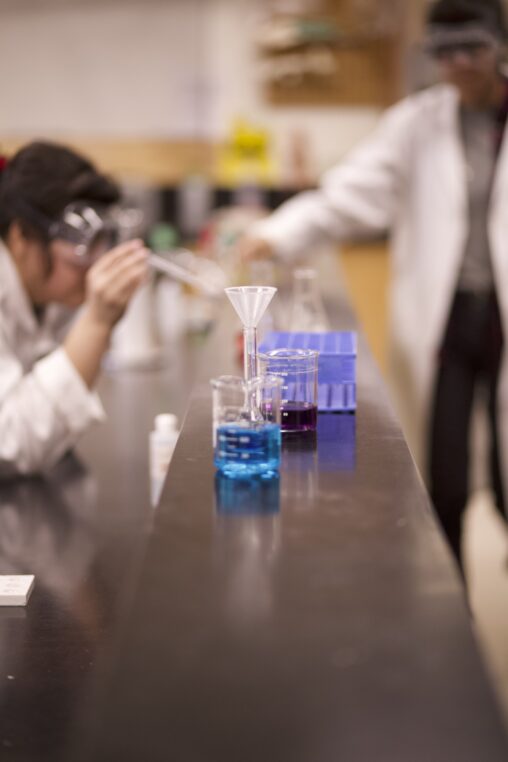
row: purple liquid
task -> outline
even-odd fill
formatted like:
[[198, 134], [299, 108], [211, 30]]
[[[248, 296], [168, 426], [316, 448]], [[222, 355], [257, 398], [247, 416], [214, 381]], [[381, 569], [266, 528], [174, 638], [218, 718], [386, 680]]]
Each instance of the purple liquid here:
[[287, 432], [296, 432], [315, 431], [317, 426], [317, 406], [311, 403], [297, 402], [286, 402], [281, 407], [281, 430]]

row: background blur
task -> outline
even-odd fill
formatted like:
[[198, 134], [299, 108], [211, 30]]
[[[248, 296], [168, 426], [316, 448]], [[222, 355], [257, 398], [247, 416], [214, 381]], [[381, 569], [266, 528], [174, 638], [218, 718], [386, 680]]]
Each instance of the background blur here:
[[[300, 128], [306, 131], [312, 152], [312, 170], [317, 173], [338, 159], [359, 138], [370, 130], [382, 105], [403, 93], [407, 78], [404, 59], [417, 34], [423, 0], [337, 0], [333, 3], [316, 0], [129, 0], [0, 0], [0, 72], [2, 92], [1, 135], [15, 138], [46, 134], [82, 140], [223, 141], [236, 115], [251, 117], [271, 131], [277, 163], [283, 172], [288, 131]], [[286, 13], [337, 19], [335, 31], [344, 38], [336, 48], [338, 75], [333, 89], [325, 87], [318, 77], [294, 94], [289, 85], [275, 94], [263, 87], [262, 64], [270, 60], [261, 43], [264, 22]], [[137, 169], [134, 156], [131, 164], [126, 157], [117, 168], [127, 172]], [[159, 176], [172, 177], [177, 168], [166, 167]], [[146, 165], [143, 172], [154, 173], [154, 167]]]
[[[227, 168], [221, 154], [240, 119], [266, 136], [268, 158], [261, 182], [275, 191], [266, 205], [274, 206], [293, 189], [314, 183], [322, 171], [333, 164], [374, 127], [382, 108], [422, 82], [426, 76], [417, 50], [424, 0], [206, 0], [0, 0], [0, 150], [8, 152], [34, 137], [55, 138], [81, 149], [127, 184], [149, 184], [167, 191], [164, 204], [152, 214], [178, 224], [178, 204], [170, 193], [190, 176], [206, 176], [214, 187], [230, 188], [243, 179]], [[344, 257], [345, 274], [379, 363], [384, 366], [384, 300], [387, 261], [376, 245]], [[311, 22], [296, 41], [283, 25], [288, 18]], [[215, 204], [230, 200], [221, 196]]]

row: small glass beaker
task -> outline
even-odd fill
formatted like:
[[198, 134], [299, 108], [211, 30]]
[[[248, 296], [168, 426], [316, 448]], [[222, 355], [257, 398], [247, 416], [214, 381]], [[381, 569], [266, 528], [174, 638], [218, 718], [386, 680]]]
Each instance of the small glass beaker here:
[[317, 404], [318, 352], [310, 349], [276, 349], [259, 355], [260, 370], [262, 375], [276, 376], [282, 379], [281, 414], [281, 431], [286, 432], [298, 432], [315, 431], [317, 426]]
[[249, 381], [234, 376], [224, 376], [210, 381], [213, 392], [213, 428], [214, 462], [216, 468], [227, 476], [240, 478], [259, 475], [272, 476], [278, 472], [280, 464], [280, 408], [282, 380], [277, 377], [256, 377]]

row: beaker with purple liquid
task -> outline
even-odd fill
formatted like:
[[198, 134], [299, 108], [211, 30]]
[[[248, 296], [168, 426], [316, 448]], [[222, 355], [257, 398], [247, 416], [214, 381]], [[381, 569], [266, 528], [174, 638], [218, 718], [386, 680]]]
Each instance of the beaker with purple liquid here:
[[317, 392], [318, 370], [318, 352], [310, 349], [276, 349], [259, 355], [260, 370], [262, 375], [279, 376], [282, 380], [281, 409], [281, 428], [282, 432], [302, 433], [317, 430]]

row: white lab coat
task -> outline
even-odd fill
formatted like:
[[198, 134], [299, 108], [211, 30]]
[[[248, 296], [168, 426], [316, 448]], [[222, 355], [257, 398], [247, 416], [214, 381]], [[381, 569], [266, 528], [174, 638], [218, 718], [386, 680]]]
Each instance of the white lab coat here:
[[[269, 241], [283, 257], [311, 249], [323, 238], [343, 240], [389, 230], [391, 235], [390, 342], [390, 373], [394, 396], [409, 444], [417, 461], [424, 471], [429, 412], [438, 353], [463, 257], [468, 228], [468, 208], [466, 166], [460, 138], [458, 92], [449, 85], [438, 85], [407, 98], [387, 111], [373, 135], [344, 161], [325, 175], [320, 189], [302, 194], [285, 204], [273, 215], [255, 226], [250, 232]], [[488, 226], [493, 267], [505, 334], [508, 338], [508, 141], [504, 141], [496, 170]], [[504, 361], [499, 387], [499, 414], [504, 472], [508, 475], [508, 367]]]
[[39, 472], [51, 466], [74, 444], [85, 429], [92, 423], [103, 419], [104, 411], [96, 395], [89, 391], [63, 349], [57, 346], [63, 331], [68, 327], [70, 312], [56, 305], [49, 306], [41, 323], [37, 321], [10, 255], [0, 240], [0, 477], [17, 473], [30, 473]]

